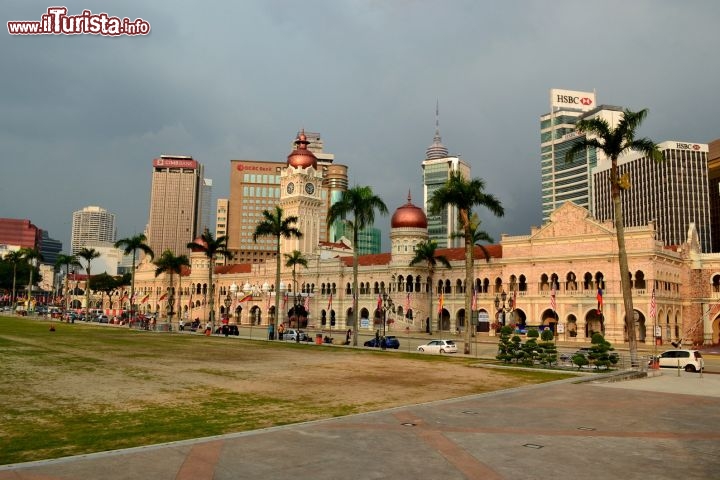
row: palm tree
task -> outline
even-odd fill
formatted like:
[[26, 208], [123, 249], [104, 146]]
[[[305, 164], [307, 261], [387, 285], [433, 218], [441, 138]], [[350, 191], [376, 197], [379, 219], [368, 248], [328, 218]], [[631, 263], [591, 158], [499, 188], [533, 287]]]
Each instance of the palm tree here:
[[[293, 292], [294, 296], [293, 309], [293, 313], [296, 318], [296, 326], [299, 330], [300, 324], [297, 314], [297, 292], [296, 269], [298, 265], [308, 268], [308, 261], [299, 250], [295, 250], [290, 254], [283, 254], [286, 259], [285, 267], [292, 268]], [[296, 341], [299, 342], [299, 335], [296, 335]]]
[[36, 260], [40, 260], [43, 258], [37, 248], [29, 248], [25, 247], [20, 249], [20, 253], [21, 251], [23, 260], [27, 262], [29, 266], [29, 280], [27, 290], [27, 310], [29, 313], [31, 306], [32, 295], [33, 279], [33, 275], [35, 267], [34, 263]]
[[[356, 186], [343, 192], [340, 200], [331, 206], [328, 212], [327, 219], [328, 227], [338, 220], [345, 220], [353, 231], [353, 286], [352, 291], [353, 295], [352, 310], [354, 318], [353, 325], [353, 346], [357, 346], [358, 320], [358, 259], [359, 255], [358, 246], [358, 232], [374, 224], [376, 208], [382, 214], [388, 214], [387, 206], [380, 198], [374, 194], [370, 186]], [[352, 221], [348, 218], [352, 214]]]
[[64, 288], [65, 296], [65, 310], [69, 309], [69, 297], [68, 285], [70, 269], [72, 267], [76, 267], [80, 268], [81, 266], [75, 255], [58, 254], [55, 265], [57, 268], [64, 266], [65, 268], [65, 284]]
[[87, 262], [86, 268], [87, 278], [85, 286], [86, 304], [86, 311], [85, 320], [88, 321], [89, 319], [90, 303], [90, 289], [91, 263], [92, 260], [101, 256], [101, 253], [93, 248], [84, 247], [78, 251], [77, 256], [83, 259]]
[[232, 258], [232, 254], [227, 248], [227, 236], [221, 236], [216, 239], [210, 231], [206, 228], [200, 238], [199, 242], [194, 241], [187, 244], [187, 248], [203, 252], [209, 261], [208, 277], [209, 285], [209, 297], [208, 301], [209, 311], [209, 322], [214, 328], [214, 295], [213, 276], [215, 257], [219, 255], [225, 258]]
[[147, 244], [147, 237], [143, 234], [139, 234], [134, 236], [118, 240], [114, 245], [117, 248], [123, 249], [123, 253], [126, 255], [132, 254], [132, 273], [130, 297], [130, 315], [133, 316], [135, 311], [134, 304], [135, 300], [134, 287], [136, 264], [136, 254], [138, 250], [143, 252], [150, 257], [152, 261], [154, 257], [154, 252]]
[[[173, 284], [173, 278], [174, 274], [178, 274], [179, 279], [178, 292], [181, 292], [181, 277], [182, 267], [190, 267], [190, 262], [187, 255], [175, 256], [171, 250], [165, 250], [163, 253], [154, 263], [156, 265], [155, 276], [156, 277], [163, 273], [169, 273], [169, 296], [168, 300], [169, 310], [168, 315], [172, 321], [174, 301]], [[178, 295], [178, 314], [179, 316], [181, 307], [180, 302], [180, 295]]]
[[[436, 215], [440, 214], [449, 206], [455, 206], [458, 210], [459, 218], [464, 235], [466, 276], [465, 283], [465, 305], [466, 319], [470, 319], [467, 313], [471, 311], [472, 290], [474, 269], [473, 247], [474, 243], [473, 233], [474, 229], [472, 222], [472, 208], [477, 205], [487, 208], [490, 212], [499, 217], [504, 216], [504, 210], [499, 200], [494, 196], [485, 192], [485, 183], [483, 179], [477, 178], [467, 181], [460, 172], [453, 172], [445, 185], [433, 192], [429, 204], [431, 214]], [[465, 354], [470, 354], [471, 328], [466, 320], [466, 338], [464, 350]]]
[[12, 299], [12, 307], [14, 312], [17, 304], [16, 297], [16, 285], [17, 269], [17, 265], [23, 261], [23, 254], [20, 250], [16, 250], [8, 253], [4, 258], [5, 260], [13, 265], [13, 276]]
[[645, 109], [635, 112], [625, 109], [623, 117], [613, 129], [606, 120], [601, 118], [593, 118], [579, 121], [576, 125], [576, 131], [585, 134], [566, 154], [566, 162], [572, 162], [579, 153], [585, 152], [588, 147], [594, 148], [602, 153], [611, 160], [610, 180], [611, 184], [611, 193], [614, 209], [614, 216], [619, 258], [620, 278], [625, 310], [625, 319], [632, 365], [637, 367], [637, 342], [635, 330], [635, 322], [628, 261], [624, 235], [624, 223], [621, 199], [621, 191], [630, 188], [629, 178], [620, 178], [617, 163], [619, 156], [631, 151], [637, 151], [656, 161], [663, 161], [663, 156], [658, 147], [653, 141], [647, 138], [636, 139], [635, 134], [640, 125], [647, 115], [649, 110]]
[[[442, 255], [436, 255], [436, 250], [438, 245], [436, 241], [432, 240], [428, 240], [420, 243], [415, 246], [415, 254], [412, 260], [410, 261], [409, 266], [414, 266], [423, 263], [427, 266], [428, 274], [428, 284], [429, 288], [428, 295], [428, 310], [430, 319], [432, 319], [433, 312], [432, 308], [433, 298], [433, 278], [438, 262], [447, 268], [452, 268], [447, 258]], [[429, 320], [428, 333], [432, 334], [432, 320]]]
[[[258, 237], [269, 236], [276, 238], [276, 266], [275, 289], [275, 316], [279, 320], [280, 310], [280, 276], [281, 266], [280, 243], [281, 237], [289, 239], [293, 237], [300, 239], [303, 235], [301, 231], [292, 225], [297, 223], [299, 217], [293, 216], [283, 217], [283, 209], [279, 206], [275, 206], [274, 212], [267, 210], [262, 211], [263, 218], [257, 225], [253, 235], [253, 241], [257, 242]], [[273, 326], [273, 337], [275, 331]]]

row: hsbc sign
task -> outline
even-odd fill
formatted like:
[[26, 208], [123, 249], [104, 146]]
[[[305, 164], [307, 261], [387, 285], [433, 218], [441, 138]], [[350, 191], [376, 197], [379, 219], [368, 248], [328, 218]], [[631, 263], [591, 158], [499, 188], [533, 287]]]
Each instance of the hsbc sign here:
[[550, 101], [551, 109], [558, 108], [568, 108], [579, 109], [586, 111], [596, 107], [595, 94], [591, 92], [572, 91], [556, 89], [551, 89], [550, 94]]

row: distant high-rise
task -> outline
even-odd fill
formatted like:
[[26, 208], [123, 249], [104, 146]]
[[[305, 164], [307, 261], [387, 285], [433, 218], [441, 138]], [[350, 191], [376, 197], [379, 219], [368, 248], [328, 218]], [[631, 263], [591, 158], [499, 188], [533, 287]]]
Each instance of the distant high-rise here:
[[[621, 198], [625, 227], [644, 226], [654, 221], [658, 239], [667, 245], [680, 245], [687, 240], [690, 224], [694, 224], [702, 252], [711, 252], [711, 241], [707, 154], [709, 145], [684, 142], [669, 141], [657, 144], [665, 160], [658, 162], [639, 153], [627, 154], [618, 160], [618, 174], [629, 176], [631, 187], [622, 193]], [[602, 221], [614, 219], [614, 211], [610, 189], [610, 160], [600, 162], [593, 172], [595, 188], [595, 216]]]
[[453, 238], [453, 234], [460, 231], [457, 207], [449, 206], [442, 213], [435, 215], [429, 214], [429, 201], [435, 191], [445, 185], [452, 173], [459, 172], [464, 178], [469, 180], [471, 172], [470, 166], [457, 156], [450, 156], [447, 149], [442, 143], [439, 128], [439, 110], [436, 105], [436, 129], [432, 145], [426, 149], [426, 159], [422, 162], [424, 193], [424, 209], [427, 214], [429, 239], [437, 242], [439, 248], [447, 248], [460, 246], [461, 239]]
[[47, 231], [41, 230], [41, 238], [40, 253], [42, 258], [41, 263], [50, 265], [54, 265], [57, 259], [58, 255], [62, 250], [62, 242], [58, 240], [50, 238]]
[[[149, 221], [147, 231], [148, 244], [158, 256], [164, 251], [170, 249], [175, 255], [188, 254], [187, 244], [195, 239], [202, 233], [203, 223], [203, 208], [210, 208], [209, 203], [208, 185], [203, 176], [204, 166], [189, 156], [160, 155], [162, 156], [153, 160], [153, 165]], [[202, 198], [205, 194], [208, 206], [204, 206]], [[204, 225], [209, 226], [209, 217]]]
[[116, 240], [116, 236], [115, 215], [98, 206], [87, 206], [81, 210], [75, 211], [73, 217], [71, 236], [71, 251], [74, 255], [83, 248], [88, 246], [107, 245], [112, 245]]
[[720, 252], [720, 139], [716, 139], [708, 144], [708, 171], [709, 193], [709, 201], [711, 220], [711, 233], [712, 243], [711, 250], [714, 254]]
[[597, 163], [597, 157], [594, 149], [588, 149], [586, 159], [566, 163], [565, 154], [571, 147], [585, 136], [575, 132], [575, 124], [582, 118], [588, 118], [597, 115], [607, 119], [611, 126], [615, 124], [622, 112], [618, 107], [605, 107], [597, 108], [594, 92], [587, 92], [550, 89], [550, 112], [540, 117], [541, 155], [542, 215], [543, 223], [548, 221], [551, 213], [569, 200], [593, 212], [591, 170]]

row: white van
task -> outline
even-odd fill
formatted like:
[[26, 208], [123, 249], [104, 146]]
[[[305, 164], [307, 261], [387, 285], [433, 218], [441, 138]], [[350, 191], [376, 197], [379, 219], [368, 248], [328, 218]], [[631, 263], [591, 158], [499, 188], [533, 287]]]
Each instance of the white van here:
[[701, 353], [697, 350], [691, 350], [677, 349], [664, 352], [658, 357], [660, 368], [681, 368], [688, 372], [695, 372], [704, 369], [704, 360]]

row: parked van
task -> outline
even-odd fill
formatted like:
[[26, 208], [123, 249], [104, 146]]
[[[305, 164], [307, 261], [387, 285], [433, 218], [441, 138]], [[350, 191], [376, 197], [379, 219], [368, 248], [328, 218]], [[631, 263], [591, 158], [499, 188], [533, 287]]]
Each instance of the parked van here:
[[660, 368], [681, 368], [688, 372], [695, 372], [704, 369], [704, 360], [701, 353], [697, 350], [691, 350], [677, 349], [664, 352], [658, 357]]

